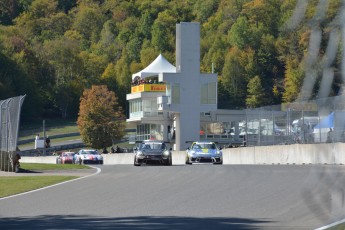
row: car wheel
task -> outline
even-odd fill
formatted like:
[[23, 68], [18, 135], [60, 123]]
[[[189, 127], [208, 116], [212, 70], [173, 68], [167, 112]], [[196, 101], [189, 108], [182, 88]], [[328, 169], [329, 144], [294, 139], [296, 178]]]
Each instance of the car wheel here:
[[191, 165], [193, 163], [190, 162], [188, 157], [186, 157], [186, 160], [185, 164]]
[[134, 158], [134, 166], [140, 166], [142, 165], [136, 162], [136, 158]]
[[164, 163], [165, 166], [170, 166], [171, 164], [171, 158], [170, 157], [167, 159], [166, 160]]

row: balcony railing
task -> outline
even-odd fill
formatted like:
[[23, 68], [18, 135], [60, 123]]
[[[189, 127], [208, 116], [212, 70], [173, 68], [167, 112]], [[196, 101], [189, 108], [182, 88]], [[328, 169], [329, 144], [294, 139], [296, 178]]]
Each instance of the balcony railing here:
[[165, 92], [166, 90], [166, 84], [139, 84], [141, 85], [132, 86], [131, 89], [131, 93], [146, 92]]
[[156, 117], [160, 117], [162, 118], [167, 117], [167, 113], [162, 111], [138, 111], [140, 112], [136, 112], [130, 113], [130, 117], [131, 119], [134, 118]]

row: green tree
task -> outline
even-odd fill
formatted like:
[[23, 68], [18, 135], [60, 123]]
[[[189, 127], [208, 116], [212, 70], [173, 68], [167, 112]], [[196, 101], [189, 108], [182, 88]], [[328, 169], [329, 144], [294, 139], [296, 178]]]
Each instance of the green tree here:
[[229, 93], [229, 98], [232, 102], [233, 106], [237, 108], [245, 106], [244, 98], [246, 97], [246, 92], [245, 88], [247, 84], [247, 78], [245, 74], [246, 73], [245, 66], [242, 65], [241, 56], [243, 55], [241, 51], [236, 47], [234, 47], [226, 54], [225, 61], [222, 73], [221, 81], [224, 87]]
[[227, 51], [227, 47], [228, 45], [225, 40], [226, 40], [226, 36], [217, 34], [212, 36], [211, 35], [211, 40], [213, 40], [212, 44], [211, 42], [211, 46], [201, 51], [204, 52], [202, 62], [200, 67], [202, 72], [211, 72], [212, 66], [213, 63], [214, 71], [216, 73], [221, 73], [222, 69], [224, 65], [224, 56]]
[[0, 51], [0, 100], [2, 100], [20, 95], [27, 95], [25, 101], [22, 108], [22, 113], [26, 115], [21, 117], [25, 121], [32, 120], [33, 117], [40, 117], [43, 111], [42, 101], [40, 97], [38, 87], [35, 82], [28, 78], [28, 74], [27, 76], [16, 63], [9, 59], [4, 55]]
[[126, 108], [127, 101], [126, 100], [126, 95], [129, 91], [130, 93], [131, 84], [131, 80], [130, 63], [128, 58], [126, 54], [126, 50], [124, 50], [122, 55], [119, 61], [115, 64], [114, 68], [115, 72], [116, 84], [117, 87], [115, 92], [119, 95], [119, 104], [124, 108]]
[[285, 79], [284, 84], [285, 91], [283, 93], [283, 101], [286, 102], [292, 102], [298, 98], [301, 87], [303, 83], [304, 72], [303, 71], [301, 64], [297, 58], [293, 57], [288, 57], [286, 63]]
[[153, 18], [152, 14], [148, 11], [145, 11], [143, 15], [141, 17], [140, 22], [138, 26], [138, 31], [141, 35], [142, 36], [146, 39], [151, 39], [151, 30], [153, 23]]
[[171, 15], [169, 11], [166, 10], [166, 11], [159, 13], [158, 17], [155, 21], [152, 28], [152, 43], [155, 47], [155, 48], [161, 52], [170, 51], [168, 52], [173, 52], [174, 42], [174, 35], [176, 23], [176, 19]]
[[83, 71], [86, 85], [89, 86], [93, 84], [99, 84], [100, 78], [105, 69], [107, 65], [106, 58], [104, 55], [98, 55], [94, 53], [85, 51], [82, 51], [79, 55], [83, 63]]
[[49, 92], [50, 98], [49, 98], [51, 102], [54, 105], [55, 109], [55, 113], [52, 115], [57, 118], [60, 114], [60, 118], [66, 119], [67, 118], [73, 118], [73, 119], [77, 118], [77, 116], [79, 108], [79, 101], [80, 97], [82, 94], [84, 85], [77, 81], [77, 80], [73, 80], [61, 84], [59, 85], [55, 85], [52, 91], [53, 92]]
[[49, 63], [49, 68], [52, 73], [52, 79], [49, 83], [49, 89], [45, 93], [49, 99], [51, 104], [55, 107], [55, 112], [54, 116], [58, 116], [61, 114], [61, 118], [73, 117], [73, 118], [77, 117], [78, 112], [79, 100], [86, 83], [88, 82], [85, 76], [86, 69], [83, 66], [83, 61], [79, 54], [80, 50], [77, 42], [66, 37], [61, 37], [60, 39], [48, 40], [44, 42], [42, 51], [37, 51], [42, 59]]
[[257, 66], [258, 73], [262, 76], [262, 85], [266, 91], [267, 103], [274, 103], [272, 102], [280, 103], [279, 95], [275, 90], [282, 85], [277, 84], [283, 81], [284, 72], [282, 67], [283, 65], [278, 59], [278, 54], [276, 49], [275, 40], [273, 36], [268, 34], [262, 36], [261, 40], [261, 44], [256, 54]]
[[0, 0], [0, 24], [8, 25], [12, 24], [12, 20], [16, 18], [19, 14], [20, 13], [20, 9], [19, 5], [18, 0]]
[[202, 23], [204, 23], [208, 18], [214, 14], [218, 7], [218, 5], [220, 1], [218, 0], [208, 0], [204, 1], [196, 1], [195, 5], [194, 6], [194, 15], [195, 13], [197, 17], [196, 19]]
[[230, 31], [229, 32], [229, 39], [231, 43], [233, 46], [237, 46], [238, 48], [243, 49], [247, 47], [251, 46], [252, 40], [252, 32], [249, 24], [247, 19], [246, 18], [242, 16], [237, 19], [236, 23], [232, 26]]
[[108, 63], [111, 62], [118, 60], [120, 56], [121, 52], [121, 48], [115, 39], [119, 32], [119, 31], [115, 24], [112, 20], [107, 20], [103, 25], [103, 29], [102, 29], [99, 42], [93, 46], [93, 48], [94, 52], [98, 55], [102, 55], [106, 57]]
[[55, 76], [54, 82], [56, 86], [62, 85], [67, 83], [78, 78], [78, 82], [82, 79], [80, 77], [82, 73], [82, 61], [79, 55], [80, 50], [77, 42], [67, 38], [61, 36], [61, 38], [44, 42], [42, 51], [41, 52], [42, 59], [46, 59], [54, 70]]
[[159, 52], [155, 50], [151, 43], [150, 42], [146, 40], [143, 45], [143, 49], [142, 47], [140, 54], [140, 58], [142, 66], [142, 68], [144, 68], [150, 64], [159, 54]]
[[277, 37], [281, 21], [280, 20], [280, 14], [281, 16], [280, 8], [281, 2], [274, 0], [254, 0], [250, 1], [244, 5], [243, 14], [248, 18], [250, 23], [255, 25], [256, 29], [260, 27], [264, 29], [265, 33], [267, 33]]
[[100, 86], [93, 85], [91, 88], [84, 91], [80, 101], [80, 108], [77, 122], [80, 133], [84, 142], [91, 147], [99, 149], [105, 147], [107, 147], [113, 144], [113, 140], [117, 140], [123, 137], [125, 129], [125, 118], [122, 109], [117, 102], [117, 98], [114, 92], [108, 90], [108, 88], [104, 85], [98, 85]]
[[93, 1], [80, 1], [77, 9], [76, 7], [74, 13], [73, 26], [72, 24], [73, 29], [77, 31], [81, 34], [83, 39], [82, 42], [82, 47], [88, 50], [92, 43], [95, 43], [99, 41], [100, 36], [103, 25], [106, 20], [106, 18], [103, 13], [99, 5]]
[[255, 77], [249, 80], [247, 87], [247, 93], [246, 104], [247, 108], [256, 108], [261, 106], [264, 104], [264, 100], [265, 96], [264, 89], [262, 86], [260, 77], [259, 76], [255, 76]]

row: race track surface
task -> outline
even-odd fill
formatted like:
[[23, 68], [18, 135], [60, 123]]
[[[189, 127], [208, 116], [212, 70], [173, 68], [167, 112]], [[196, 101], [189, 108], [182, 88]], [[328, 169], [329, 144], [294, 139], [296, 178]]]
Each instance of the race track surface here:
[[1, 229], [160, 229], [165, 230], [174, 229], [314, 229], [335, 221], [345, 218], [344, 190], [345, 182], [345, 166], [309, 165], [194, 165], [156, 166], [108, 165], [99, 167], [101, 172], [92, 176], [33, 192], [0, 200], [0, 223]]

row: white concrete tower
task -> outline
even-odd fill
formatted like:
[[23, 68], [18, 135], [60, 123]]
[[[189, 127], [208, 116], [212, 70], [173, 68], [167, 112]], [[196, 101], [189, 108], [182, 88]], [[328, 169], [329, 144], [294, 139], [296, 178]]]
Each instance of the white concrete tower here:
[[182, 22], [176, 26], [176, 73], [163, 73], [159, 74], [159, 81], [166, 82], [167, 86], [166, 96], [158, 99], [159, 110], [167, 110], [175, 113], [176, 123], [176, 139], [175, 146], [176, 150], [184, 150], [190, 145], [185, 141], [196, 141], [200, 139], [200, 113], [213, 111], [217, 110], [217, 74], [200, 74], [200, 24], [196, 22]]

